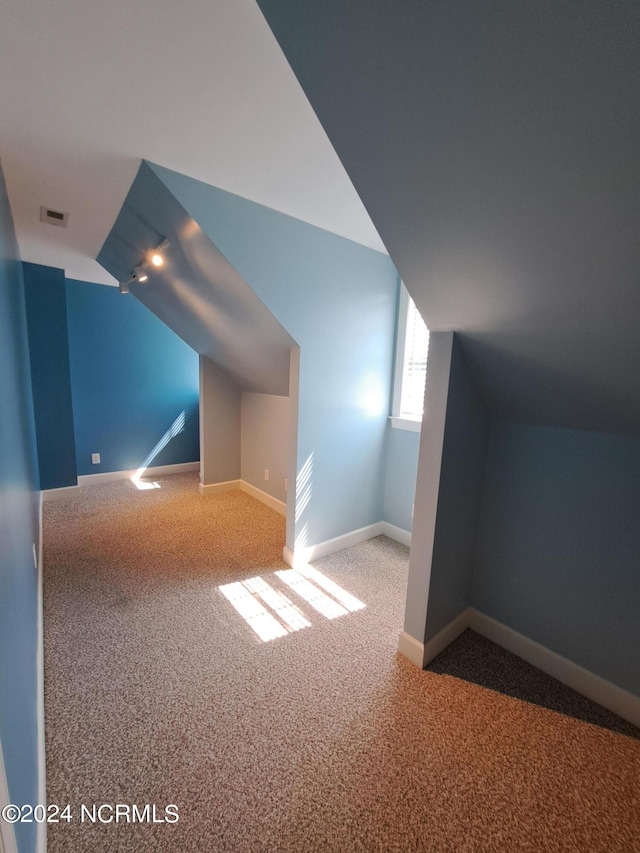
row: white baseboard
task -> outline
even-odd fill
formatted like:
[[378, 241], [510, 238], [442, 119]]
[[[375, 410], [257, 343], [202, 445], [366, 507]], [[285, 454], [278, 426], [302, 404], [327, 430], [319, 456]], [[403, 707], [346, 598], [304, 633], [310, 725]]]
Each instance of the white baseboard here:
[[43, 502], [47, 502], [60, 499], [67, 499], [78, 493], [79, 485], [63, 487], [53, 489], [43, 490], [41, 493]]
[[[69, 498], [78, 493], [79, 488], [90, 485], [102, 484], [115, 481], [131, 479], [137, 475], [140, 469], [129, 469], [125, 470], [85, 475], [78, 475], [77, 480], [77, 485], [45, 490], [42, 492], [43, 500], [47, 502], [53, 500]], [[200, 471], [200, 462], [190, 462], [145, 468], [140, 478], [146, 479], [159, 476]]]
[[205, 495], [218, 494], [239, 489], [268, 506], [282, 515], [286, 516], [286, 504], [254, 486], [241, 479], [237, 479], [218, 483], [211, 484], [199, 485], [200, 494]]
[[640, 727], [640, 698], [617, 686], [488, 616], [470, 607], [470, 627], [478, 633], [535, 666], [588, 698], [613, 712], [636, 726]]
[[398, 651], [413, 664], [421, 669], [425, 667], [425, 658], [424, 654], [425, 650], [424, 644], [414, 638], [403, 630], [399, 634]]
[[298, 547], [293, 551], [285, 546], [283, 550], [283, 559], [286, 563], [294, 568], [298, 565], [305, 565], [313, 561], [355, 545], [382, 534], [382, 521], [360, 528], [343, 535], [325, 541], [312, 546]]
[[470, 628], [508, 651], [516, 655], [569, 687], [640, 728], [640, 697], [630, 693], [492, 618], [472, 608], [468, 608], [424, 645], [403, 631], [400, 634], [398, 650], [409, 660], [422, 669], [458, 637], [466, 628]]
[[[78, 485], [83, 486], [95, 484], [102, 484], [113, 481], [129, 479], [137, 475], [140, 469], [129, 469], [120, 471], [106, 472], [94, 474], [78, 476]], [[200, 461], [184, 463], [151, 467], [146, 468], [140, 476], [145, 479], [158, 476], [191, 472], [200, 471]]]
[[403, 631], [400, 635], [398, 651], [416, 665], [423, 668], [458, 637], [466, 628], [470, 628], [505, 649], [511, 652], [569, 687], [640, 728], [640, 698], [602, 678], [501, 623], [472, 608], [467, 608], [425, 645]]
[[[0, 817], [0, 850], [4, 853], [18, 853], [18, 851], [13, 824], [9, 823]], [[5, 768], [2, 751], [2, 745], [0, 741], [0, 811], [7, 805], [11, 803], [6, 776]]]
[[199, 484], [199, 490], [201, 495], [206, 495], [217, 494], [239, 489], [241, 486], [241, 480], [233, 480], [210, 484]]
[[285, 546], [283, 550], [283, 560], [292, 567], [296, 564], [303, 565], [380, 535], [385, 535], [405, 545], [410, 545], [411, 533], [384, 521], [382, 521], [351, 531], [346, 534], [313, 545], [295, 549], [295, 551]]
[[400, 632], [398, 651], [414, 664], [423, 668], [449, 645], [465, 630], [469, 627], [470, 617], [470, 611], [468, 607], [454, 619], [435, 636], [425, 644], [420, 642], [404, 631]]
[[385, 521], [381, 521], [382, 528], [381, 533], [389, 538], [409, 547], [411, 546], [411, 532]]
[[[44, 637], [43, 614], [43, 504], [44, 496], [40, 491], [39, 510], [38, 576], [37, 599], [37, 655], [36, 659], [37, 677], [37, 738], [38, 760], [38, 803], [46, 804], [46, 764], [45, 741], [44, 674]], [[36, 845], [36, 853], [46, 853], [47, 841], [46, 831], [47, 827], [46, 822], [39, 822], [37, 826]]]
[[240, 480], [240, 486], [241, 490], [273, 509], [277, 512], [286, 517], [287, 509], [286, 503], [275, 498], [262, 490], [243, 480]]
[[425, 666], [430, 662], [467, 629], [470, 625], [470, 610], [468, 607], [456, 617], [435, 636], [425, 644]]

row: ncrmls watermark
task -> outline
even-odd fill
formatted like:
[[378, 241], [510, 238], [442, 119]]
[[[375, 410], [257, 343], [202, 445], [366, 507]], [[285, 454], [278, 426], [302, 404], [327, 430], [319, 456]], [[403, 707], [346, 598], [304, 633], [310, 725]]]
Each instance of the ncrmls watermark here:
[[166, 824], [178, 823], [179, 811], [177, 804], [168, 804], [162, 807], [152, 804], [105, 803], [88, 805], [82, 804], [74, 810], [70, 804], [62, 806], [51, 804], [46, 806], [39, 804], [34, 806], [27, 804], [20, 806], [10, 803], [2, 809], [0, 816], [6, 823], [69, 823], [75, 821], [82, 823], [105, 824], [129, 824], [133, 823]]
[[111, 804], [104, 803], [99, 805], [93, 804], [89, 806], [82, 804], [80, 808], [80, 822], [103, 823], [176, 823], [179, 819], [178, 806], [174, 804], [167, 804], [162, 810], [155, 804], [145, 804], [141, 806], [137, 804], [125, 804], [121, 803]]

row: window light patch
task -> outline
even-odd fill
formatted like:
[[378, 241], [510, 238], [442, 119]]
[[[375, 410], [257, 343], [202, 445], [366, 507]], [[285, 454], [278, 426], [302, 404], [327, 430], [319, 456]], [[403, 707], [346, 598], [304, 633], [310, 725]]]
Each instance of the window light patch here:
[[272, 583], [259, 576], [222, 585], [217, 588], [261, 641], [266, 642], [300, 631], [313, 625], [310, 619], [283, 591], [276, 589], [273, 580], [280, 581], [304, 603], [329, 620], [365, 608], [365, 604], [345, 590], [338, 584], [311, 566], [305, 566], [299, 569], [276, 571], [270, 575]]
[[274, 573], [294, 592], [310, 605], [314, 609], [329, 619], [335, 618], [344, 615], [349, 611], [308, 580], [295, 569], [288, 569]]
[[269, 612], [252, 592], [244, 586], [241, 581], [220, 586], [220, 591], [264, 643], [278, 637], [284, 636], [288, 633], [286, 628]]

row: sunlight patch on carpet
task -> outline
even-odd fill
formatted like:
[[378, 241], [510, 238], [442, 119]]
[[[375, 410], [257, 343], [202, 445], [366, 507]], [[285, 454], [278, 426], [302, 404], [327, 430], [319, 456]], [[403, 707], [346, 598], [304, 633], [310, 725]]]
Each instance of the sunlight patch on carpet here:
[[218, 587], [221, 592], [263, 642], [269, 641], [287, 634], [287, 630], [263, 605], [253, 593], [240, 582], [235, 582]]
[[[267, 642], [311, 626], [311, 622], [304, 612], [282, 592], [276, 589], [262, 577], [257, 576], [245, 580], [222, 585], [218, 589], [262, 641]], [[365, 604], [312, 566], [305, 566], [300, 569], [292, 569], [273, 572], [272, 578], [277, 578], [314, 610], [329, 620], [366, 608]]]
[[299, 609], [284, 595], [276, 590], [260, 577], [256, 577], [244, 581], [244, 585], [248, 590], [256, 595], [276, 613], [290, 631], [295, 631], [311, 626], [310, 622]]
[[297, 567], [297, 571], [310, 581], [314, 581], [316, 585], [322, 588], [336, 599], [350, 612], [364, 609], [366, 605], [339, 585], [311, 565], [306, 565]]

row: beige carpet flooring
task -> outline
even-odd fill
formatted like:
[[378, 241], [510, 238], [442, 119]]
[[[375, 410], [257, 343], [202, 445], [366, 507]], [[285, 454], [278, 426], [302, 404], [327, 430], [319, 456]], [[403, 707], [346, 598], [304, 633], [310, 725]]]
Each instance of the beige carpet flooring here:
[[[640, 739], [636, 730], [469, 631], [422, 673], [395, 653], [404, 606], [408, 551], [384, 536], [317, 562], [313, 578], [280, 574], [285, 519], [241, 492], [201, 498], [193, 475], [160, 478], [161, 488], [139, 492], [126, 481], [88, 488], [73, 499], [45, 504], [45, 684], [48, 803], [71, 804], [72, 821], [48, 825], [49, 851], [171, 851], [175, 853], [349, 851], [640, 851]], [[79, 806], [155, 804], [160, 818], [167, 803], [179, 806], [178, 823], [81, 823]], [[283, 635], [264, 642], [255, 632], [276, 630]], [[235, 607], [251, 612], [247, 622]]]

